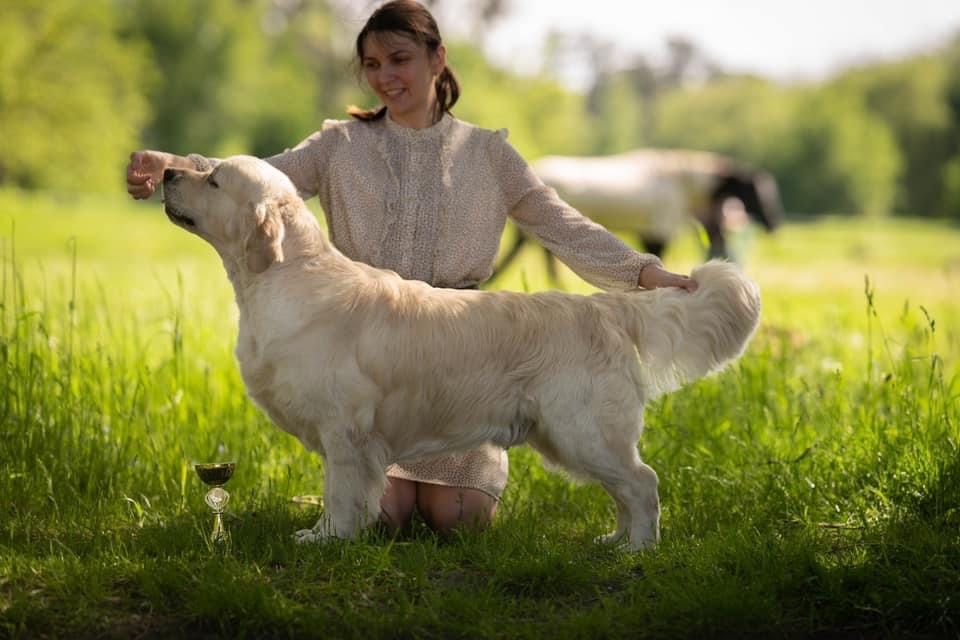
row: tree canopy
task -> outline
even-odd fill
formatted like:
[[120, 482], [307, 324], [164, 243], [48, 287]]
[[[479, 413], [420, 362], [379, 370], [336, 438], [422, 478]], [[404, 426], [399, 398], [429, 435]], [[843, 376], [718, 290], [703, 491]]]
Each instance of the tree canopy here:
[[119, 16], [108, 3], [76, 0], [18, 0], [5, 4], [0, 32], [0, 182], [28, 187], [52, 187], [82, 189], [103, 189], [119, 180], [118, 164], [137, 143], [151, 116], [145, 88], [156, 78], [149, 69], [149, 56], [143, 40], [134, 36], [121, 38]]
[[[14, 0], [6, 4], [0, 34], [0, 183], [27, 188], [118, 190], [129, 151], [145, 147], [220, 155], [241, 152], [267, 156], [294, 145], [319, 127], [322, 119], [343, 117], [346, 105], [372, 103], [353, 70], [351, 44], [359, 25], [346, 20], [331, 0], [300, 2], [273, 0], [189, 0], [173, 3], [156, 0]], [[960, 37], [942, 47], [895, 61], [862, 65], [818, 82], [790, 84], [732, 73], [711, 62], [690, 40], [670, 40], [668, 60], [655, 64], [639, 56], [615, 68], [608, 44], [595, 39], [557, 36], [547, 44], [546, 59], [556, 61], [572, 51], [592, 67], [593, 83], [585, 92], [572, 91], [546, 72], [526, 77], [491, 65], [477, 44], [449, 42], [450, 60], [464, 89], [454, 114], [485, 127], [510, 129], [510, 140], [529, 160], [545, 154], [607, 154], [640, 147], [674, 147], [718, 151], [770, 171], [778, 178], [787, 210], [800, 213], [905, 214], [960, 217]], [[501, 1], [489, 0], [471, 17], [474, 33], [505, 10]], [[442, 0], [430, 4], [441, 11]]]

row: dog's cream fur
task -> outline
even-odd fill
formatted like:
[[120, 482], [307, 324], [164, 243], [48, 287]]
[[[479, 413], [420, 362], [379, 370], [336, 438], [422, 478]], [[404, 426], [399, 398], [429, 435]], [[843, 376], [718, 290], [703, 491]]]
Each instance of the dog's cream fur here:
[[720, 368], [741, 354], [759, 319], [758, 289], [731, 264], [713, 262], [693, 270], [699, 289], [693, 294], [677, 289], [599, 293], [588, 297], [555, 292], [532, 294], [437, 289], [349, 260], [332, 246], [286, 176], [263, 161], [241, 155], [222, 162], [210, 173], [168, 169], [164, 180], [166, 210], [171, 220], [211, 243], [221, 256], [235, 290], [240, 316], [236, 353], [248, 392], [275, 423], [324, 456], [326, 471], [323, 517], [313, 529], [298, 532], [299, 541], [352, 536], [377, 518], [388, 463], [421, 459], [490, 442], [506, 447], [527, 441], [549, 460], [603, 485], [618, 505], [617, 529], [605, 538], [613, 542], [627, 536], [633, 548], [651, 547], [658, 538], [660, 512], [655, 471], [641, 461], [637, 449], [646, 401]]

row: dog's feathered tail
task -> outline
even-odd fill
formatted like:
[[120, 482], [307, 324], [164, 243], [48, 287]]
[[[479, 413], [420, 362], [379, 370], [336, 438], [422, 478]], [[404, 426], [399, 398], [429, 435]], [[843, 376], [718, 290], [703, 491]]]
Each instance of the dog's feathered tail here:
[[639, 355], [646, 397], [650, 399], [671, 391], [684, 384], [719, 370], [742, 353], [757, 326], [761, 307], [758, 287], [741, 273], [740, 269], [732, 263], [714, 260], [694, 269], [690, 276], [699, 284], [695, 293], [674, 289], [659, 289], [633, 296], [636, 307], [632, 316], [635, 322], [631, 332]]

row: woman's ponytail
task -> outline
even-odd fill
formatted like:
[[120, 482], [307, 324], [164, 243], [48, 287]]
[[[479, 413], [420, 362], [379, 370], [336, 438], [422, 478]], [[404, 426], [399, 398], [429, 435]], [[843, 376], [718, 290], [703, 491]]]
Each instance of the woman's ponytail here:
[[450, 113], [452, 108], [458, 100], [460, 93], [459, 84], [454, 73], [449, 66], [445, 66], [435, 81], [435, 87], [437, 96], [436, 111], [434, 115], [434, 120], [439, 121], [445, 113]]
[[376, 107], [368, 109], [364, 109], [355, 105], [350, 105], [347, 109], [347, 114], [360, 121], [369, 122], [375, 121], [381, 119], [386, 115], [387, 109], [385, 106]]

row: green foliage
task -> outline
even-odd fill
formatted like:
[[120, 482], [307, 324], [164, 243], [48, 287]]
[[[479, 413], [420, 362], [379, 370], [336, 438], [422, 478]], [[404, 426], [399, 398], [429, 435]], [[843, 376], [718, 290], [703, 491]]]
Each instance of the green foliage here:
[[[353, 75], [352, 49], [332, 46], [344, 34], [336, 33], [342, 26], [325, 3], [279, 4], [264, 0], [238, 5], [230, 1], [209, 2], [198, 0], [178, 4], [174, 10], [159, 0], [137, 0], [129, 6], [131, 28], [151, 42], [165, 79], [150, 97], [157, 117], [145, 133], [147, 145], [184, 153], [195, 150], [214, 155], [241, 152], [265, 156], [292, 146], [318, 127], [323, 118], [343, 118], [346, 106], [353, 103], [370, 104], [371, 97]], [[455, 110], [457, 116], [490, 128], [509, 128], [512, 143], [531, 157], [549, 150], [572, 153], [582, 150], [587, 133], [579, 126], [581, 101], [549, 80], [521, 78], [492, 67], [475, 47], [451, 42], [449, 58], [462, 83], [462, 97]]]
[[448, 44], [448, 59], [457, 76], [461, 86], [461, 98], [453, 110], [457, 117], [490, 129], [508, 128], [510, 142], [526, 157], [531, 159], [546, 154], [582, 154], [590, 142], [590, 132], [584, 125], [583, 101], [550, 79], [531, 77], [521, 77], [493, 67], [475, 47], [461, 43]]
[[[0, 182], [24, 187], [103, 191], [118, 189], [128, 152], [145, 146], [181, 153], [272, 155], [294, 145], [319, 127], [324, 118], [343, 118], [346, 105], [373, 100], [353, 73], [352, 42], [357, 25], [346, 25], [333, 3], [214, 0], [41, 1], [15, 0], [6, 8], [0, 31]], [[639, 58], [629, 68], [615, 68], [611, 51], [602, 41], [556, 37], [548, 47], [557, 65], [565, 52], [594, 66], [595, 83], [584, 95], [567, 90], [546, 74], [523, 76], [493, 67], [475, 44], [448, 42], [450, 61], [463, 86], [456, 116], [491, 129], [508, 128], [511, 142], [530, 160], [545, 154], [607, 154], [648, 146], [713, 150], [770, 171], [777, 177], [788, 212], [878, 214], [891, 212], [947, 217], [960, 215], [960, 38], [934, 51], [893, 62], [863, 65], [816, 84], [786, 85], [762, 79], [724, 74], [693, 43], [680, 40], [670, 42], [671, 59], [656, 67]]]
[[682, 70], [694, 59], [684, 55], [660, 68], [650, 68], [642, 59], [630, 68], [614, 71], [602, 68], [587, 98], [594, 116], [591, 152], [605, 154], [643, 146], [701, 149], [724, 153], [775, 173], [788, 211], [815, 213], [838, 211], [871, 214], [895, 212], [936, 216], [956, 216], [960, 210], [955, 166], [960, 147], [960, 39], [940, 50], [895, 62], [864, 65], [817, 84], [785, 85], [758, 78], [726, 75], [707, 63], [708, 77], [690, 77]]
[[872, 214], [887, 213], [892, 210], [895, 184], [900, 163], [899, 152], [888, 127], [876, 116], [866, 110], [860, 95], [844, 92], [816, 89], [799, 96], [796, 113], [803, 116], [796, 119], [791, 137], [797, 156], [785, 158], [787, 166], [773, 168], [786, 182], [784, 190], [806, 206], [802, 210], [810, 212], [828, 212], [847, 211]]
[[732, 77], [719, 80], [697, 89], [679, 89], [666, 94], [659, 102], [655, 140], [658, 145], [685, 148], [700, 148], [725, 153], [771, 171], [778, 179], [783, 197], [790, 211], [817, 213], [838, 211], [884, 213], [892, 210], [893, 190], [900, 164], [899, 151], [888, 128], [881, 119], [868, 111], [860, 94], [821, 87], [784, 87], [758, 78]]
[[678, 89], [668, 92], [659, 99], [654, 144], [661, 146], [676, 146], [681, 148], [708, 149], [755, 161], [764, 166], [776, 160], [795, 120], [795, 108], [791, 93], [770, 81], [752, 77], [732, 77], [722, 79], [695, 89]]
[[249, 3], [238, 4], [228, 0], [196, 0], [174, 3], [151, 0], [138, 0], [122, 5], [128, 29], [150, 43], [153, 62], [161, 78], [151, 89], [147, 96], [153, 109], [153, 119], [144, 132], [145, 145], [183, 154], [199, 149], [214, 154], [231, 145], [232, 132], [236, 130], [238, 116], [252, 100], [237, 98], [241, 91], [236, 85], [246, 78], [262, 78], [267, 70], [260, 37], [250, 37], [249, 21], [257, 19]]
[[195, 151], [217, 156], [243, 152], [266, 157], [291, 147], [316, 129], [323, 118], [341, 116], [347, 103], [354, 101], [359, 93], [350, 76], [348, 61], [330, 47], [337, 25], [326, 3], [276, 3], [266, 0], [238, 3], [231, 0], [194, 0], [173, 4], [156, 0], [134, 0], [126, 4], [125, 17], [130, 29], [150, 42], [163, 79], [149, 95], [155, 117], [144, 133], [145, 145], [184, 154]]
[[948, 179], [943, 172], [944, 167], [960, 149], [960, 114], [952, 110], [949, 96], [951, 77], [956, 78], [958, 72], [949, 62], [945, 53], [918, 56], [899, 62], [864, 67], [841, 75], [829, 85], [833, 92], [860, 95], [870, 112], [880, 118], [889, 128], [904, 159], [902, 178], [897, 181], [897, 209], [911, 214], [932, 215], [950, 215], [947, 204]]
[[135, 146], [149, 113], [143, 90], [152, 78], [143, 44], [135, 38], [121, 39], [112, 2], [71, 0], [15, 0], [4, 4], [0, 33], [0, 182], [28, 187], [52, 187], [85, 190], [115, 189], [129, 153]]
[[593, 134], [591, 138], [591, 154], [598, 155], [629, 151], [649, 144], [648, 135], [650, 116], [647, 112], [653, 104], [635, 91], [635, 87], [627, 73], [609, 75], [596, 85], [588, 97], [593, 117], [590, 123]]

